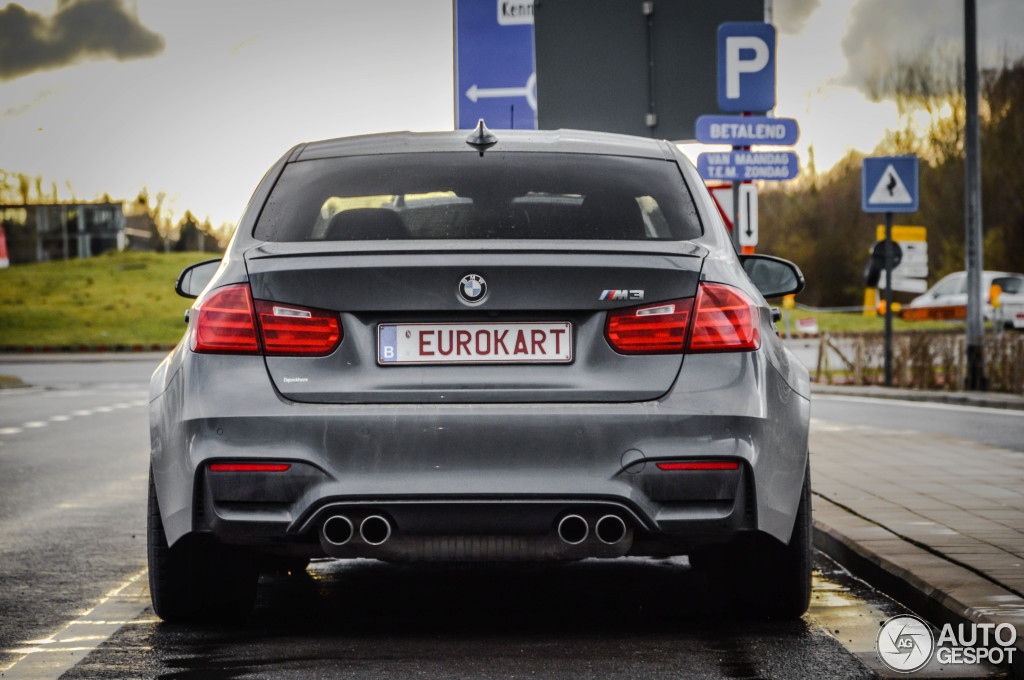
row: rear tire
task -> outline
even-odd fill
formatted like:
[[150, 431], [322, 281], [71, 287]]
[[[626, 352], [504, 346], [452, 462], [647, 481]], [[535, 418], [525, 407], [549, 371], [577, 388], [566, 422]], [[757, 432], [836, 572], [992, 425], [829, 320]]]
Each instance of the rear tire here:
[[781, 618], [799, 618], [807, 611], [810, 602], [812, 578], [813, 526], [811, 514], [811, 489], [809, 467], [808, 463], [792, 535], [789, 544], [784, 546], [774, 541], [764, 546], [762, 551], [749, 554], [752, 566], [759, 564], [765, 565], [752, 581], [757, 584], [756, 603], [764, 613]]
[[697, 553], [689, 557], [694, 568], [703, 571], [713, 582], [715, 589], [736, 613], [743, 614], [766, 615], [772, 618], [795, 619], [806, 613], [810, 601], [813, 554], [810, 475], [808, 464], [791, 537], [787, 546], [766, 535], [744, 536], [724, 547]]
[[188, 534], [169, 547], [167, 543], [152, 475], [150, 470], [147, 531], [148, 572], [152, 603], [157, 616], [171, 623], [188, 623], [218, 621], [235, 621], [243, 619], [250, 613], [255, 602], [256, 588], [259, 574], [252, 559], [246, 559], [244, 552], [220, 544], [212, 536], [200, 534]]

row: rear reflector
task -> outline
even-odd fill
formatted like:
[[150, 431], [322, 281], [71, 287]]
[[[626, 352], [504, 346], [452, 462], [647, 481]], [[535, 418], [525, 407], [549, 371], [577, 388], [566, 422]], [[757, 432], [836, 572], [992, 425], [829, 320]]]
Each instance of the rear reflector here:
[[694, 298], [687, 298], [657, 304], [614, 311], [609, 313], [606, 328], [606, 336], [613, 349], [624, 354], [646, 354], [681, 353], [685, 344], [688, 322]]
[[199, 301], [194, 328], [190, 341], [190, 347], [194, 352], [211, 353], [259, 354], [260, 348], [256, 333], [252, 303], [248, 284], [238, 284], [216, 289], [207, 297]]
[[334, 351], [341, 339], [341, 329], [337, 313], [327, 311], [257, 300], [255, 306], [259, 319], [264, 347], [267, 355], [314, 356], [324, 356]]
[[292, 466], [289, 464], [270, 464], [242, 463], [229, 463], [225, 464], [210, 464], [210, 470], [214, 472], [280, 472], [287, 471]]
[[689, 347], [692, 352], [710, 352], [748, 350], [758, 349], [760, 343], [759, 326], [759, 313], [756, 304], [739, 290], [722, 284], [702, 283], [699, 289], [694, 316], [693, 330]]
[[740, 467], [738, 462], [667, 462], [665, 463], [657, 463], [657, 467], [662, 470], [670, 471], [683, 470], [736, 470]]

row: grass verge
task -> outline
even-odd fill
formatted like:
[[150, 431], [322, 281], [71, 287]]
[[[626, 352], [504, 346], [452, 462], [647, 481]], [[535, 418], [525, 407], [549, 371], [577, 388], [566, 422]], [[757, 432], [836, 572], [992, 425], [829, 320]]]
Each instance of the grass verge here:
[[[823, 312], [798, 309], [790, 309], [789, 314], [791, 329], [794, 334], [799, 333], [796, 320], [812, 318], [816, 319], [820, 333], [839, 333], [880, 332], [884, 331], [884, 316], [868, 317], [859, 312]], [[953, 331], [964, 328], [964, 322], [924, 321], [905, 321], [899, 318], [893, 318], [893, 331], [938, 330]], [[785, 317], [777, 324], [782, 332], [785, 332]]]
[[192, 302], [175, 294], [174, 285], [178, 274], [187, 265], [217, 256], [216, 254], [191, 252], [166, 254], [146, 252], [113, 252], [91, 258], [18, 265], [0, 270], [0, 345], [23, 346], [93, 346], [175, 344], [185, 331], [183, 316]]

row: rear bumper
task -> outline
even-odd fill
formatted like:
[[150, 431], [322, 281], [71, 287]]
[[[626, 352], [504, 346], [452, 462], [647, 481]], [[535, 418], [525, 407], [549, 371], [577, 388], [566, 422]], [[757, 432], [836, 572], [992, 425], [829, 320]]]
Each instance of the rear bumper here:
[[[165, 528], [171, 543], [190, 531], [211, 531], [225, 542], [321, 552], [320, 529], [326, 518], [339, 513], [356, 521], [375, 513], [387, 518], [407, 543], [407, 554], [420, 555], [452, 537], [487, 537], [496, 555], [575, 556], [563, 552], [552, 555], [543, 539], [566, 514], [577, 512], [592, 522], [607, 512], [620, 516], [629, 524], [630, 540], [618, 550], [638, 554], [681, 554], [694, 547], [727, 540], [740, 531], [762, 531], [786, 542], [791, 532], [806, 462], [809, 402], [789, 387], [760, 353], [687, 356], [675, 388], [661, 401], [603, 404], [454, 404], [310, 405], [287, 401], [272, 390], [260, 357], [197, 355], [178, 350], [163, 368], [178, 366], [170, 375], [157, 371], [151, 405], [152, 462]], [[272, 461], [292, 464], [286, 473], [210, 472], [211, 462]], [[735, 461], [737, 470], [664, 471], [658, 461]], [[379, 550], [360, 552], [358, 537], [348, 548], [330, 553], [395, 557]]]

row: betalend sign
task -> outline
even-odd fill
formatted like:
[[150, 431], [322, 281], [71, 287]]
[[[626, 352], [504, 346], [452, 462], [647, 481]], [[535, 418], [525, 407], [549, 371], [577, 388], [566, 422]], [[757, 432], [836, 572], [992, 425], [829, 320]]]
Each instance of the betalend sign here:
[[774, 118], [763, 116], [745, 116], [703, 115], [697, 119], [695, 129], [697, 142], [709, 144], [728, 144], [736, 146], [750, 146], [756, 144], [765, 144], [787, 146], [795, 144], [799, 137], [799, 127], [797, 121], [791, 118]]

